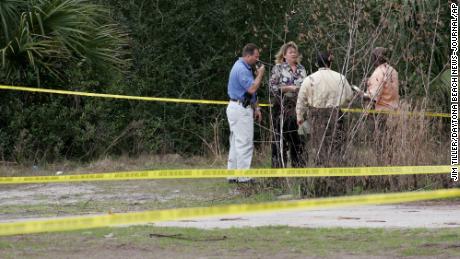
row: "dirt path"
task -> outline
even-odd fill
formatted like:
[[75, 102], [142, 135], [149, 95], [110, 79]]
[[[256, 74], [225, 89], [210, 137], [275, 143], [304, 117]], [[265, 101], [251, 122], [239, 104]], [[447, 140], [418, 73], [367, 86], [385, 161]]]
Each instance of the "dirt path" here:
[[[213, 229], [218, 228], [222, 229], [238, 227], [283, 226], [312, 228], [319, 227], [370, 228], [460, 228], [460, 206], [418, 205], [385, 205], [380, 206], [343, 207], [341, 208], [299, 211], [279, 212], [255, 214], [233, 215], [222, 217], [217, 217], [197, 219], [192, 219], [155, 223], [154, 226], [175, 227], [188, 227], [204, 229]], [[0, 219], [0, 222], [6, 222], [39, 219], [28, 217], [21, 219]]]
[[[142, 181], [112, 182], [96, 182], [61, 184], [37, 184], [0, 186], [0, 221], [11, 221], [35, 218], [54, 217], [77, 215], [99, 214], [109, 212], [125, 212], [189, 206], [211, 206], [226, 203], [244, 203], [252, 199], [242, 198], [235, 190], [235, 186], [227, 184], [218, 178], [211, 180], [188, 180]], [[388, 228], [445, 228], [460, 227], [460, 200], [404, 204], [398, 205], [348, 207], [340, 208], [300, 211], [267, 213], [252, 215], [231, 215], [222, 217], [158, 223], [157, 226], [191, 227], [208, 229], [215, 228], [228, 228], [235, 227], [281, 225], [297, 227], [348, 227], [352, 228], [365, 227]]]
[[217, 228], [270, 226], [281, 225], [295, 227], [333, 227], [356, 228], [364, 227], [377, 228], [437, 228], [460, 227], [460, 207], [457, 203], [455, 206], [423, 205], [395, 205], [351, 207], [305, 211], [287, 212], [268, 213], [253, 215], [234, 215], [223, 218], [216, 218], [200, 219], [189, 221], [161, 222], [155, 225], [162, 226], [192, 227], [208, 229]]

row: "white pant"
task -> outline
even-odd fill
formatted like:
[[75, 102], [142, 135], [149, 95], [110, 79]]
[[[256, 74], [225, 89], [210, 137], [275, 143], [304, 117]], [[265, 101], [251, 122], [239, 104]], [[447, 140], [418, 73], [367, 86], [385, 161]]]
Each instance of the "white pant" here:
[[230, 129], [230, 148], [228, 162], [228, 169], [249, 169], [251, 164], [253, 153], [253, 137], [254, 133], [253, 114], [253, 109], [249, 106], [245, 108], [236, 102], [230, 101], [226, 111]]

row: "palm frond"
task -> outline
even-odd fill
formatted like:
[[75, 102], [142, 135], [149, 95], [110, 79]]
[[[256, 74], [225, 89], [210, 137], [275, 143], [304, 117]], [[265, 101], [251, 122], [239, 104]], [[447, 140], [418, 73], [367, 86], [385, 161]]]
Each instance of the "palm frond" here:
[[[19, 1], [7, 0], [0, 0], [0, 8], [8, 3], [9, 11], [0, 11], [0, 18], [5, 17], [15, 16], [17, 22], [14, 27], [9, 26], [9, 31], [5, 35], [9, 39], [1, 46], [2, 67], [7, 71], [6, 75], [21, 74], [28, 69], [36, 72], [38, 77], [42, 73], [46, 73], [50, 76], [60, 80], [63, 76], [62, 68], [63, 64], [72, 65], [79, 65], [86, 63], [95, 67], [107, 67], [121, 70], [125, 63], [123, 59], [123, 47], [126, 43], [126, 35], [119, 31], [106, 15], [107, 13], [103, 7], [86, 0], [36, 0], [29, 6], [29, 10], [19, 13], [20, 8], [15, 3]], [[3, 27], [10, 23], [2, 23]]]
[[1, 29], [3, 30], [3, 34], [0, 37], [0, 46], [3, 45], [10, 40], [10, 37], [14, 30], [17, 23], [17, 19], [20, 8], [24, 5], [24, 1], [14, 0], [0, 0], [0, 17]]

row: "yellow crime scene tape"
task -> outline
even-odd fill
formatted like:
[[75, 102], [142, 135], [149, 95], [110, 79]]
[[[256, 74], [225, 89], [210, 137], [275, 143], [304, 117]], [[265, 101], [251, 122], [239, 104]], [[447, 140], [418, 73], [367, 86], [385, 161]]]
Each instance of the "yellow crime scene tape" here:
[[[169, 98], [153, 97], [131, 96], [125, 95], [107, 94], [84, 92], [63, 90], [40, 88], [17, 86], [0, 85], [0, 89], [7, 90], [20, 91], [33, 92], [46, 93], [67, 95], [71, 95], [93, 97], [107, 98], [120, 99], [133, 100], [146, 101], [169, 102], [177, 103], [200, 104], [209, 104], [224, 105], [228, 104], [228, 101], [208, 100], [187, 99]], [[396, 115], [401, 114], [400, 112], [388, 111], [366, 110], [364, 109], [354, 109], [342, 108], [341, 111], [349, 113], [362, 113], [364, 112], [372, 114], [392, 114]], [[422, 112], [408, 112], [407, 114], [412, 116], [415, 115], [421, 115], [431, 117], [444, 117], [449, 118], [451, 114], [444, 113]], [[272, 106], [269, 104], [259, 104], [259, 106], [266, 107]]]
[[408, 112], [388, 111], [368, 110], [364, 109], [350, 108], [342, 108], [341, 110], [342, 112], [351, 113], [359, 113], [378, 114], [397, 115], [406, 114], [410, 116], [417, 116], [435, 117], [439, 117], [450, 118], [451, 116], [450, 114], [446, 113], [425, 112]]
[[142, 224], [165, 221], [229, 215], [268, 212], [276, 211], [299, 210], [345, 206], [372, 205], [387, 204], [460, 197], [460, 189], [443, 189], [432, 191], [395, 193], [338, 197], [303, 200], [270, 202], [266, 203], [230, 205], [207, 207], [170, 209], [140, 212], [122, 213], [88, 216], [77, 216], [62, 218], [56, 218], [0, 223], [0, 235], [12, 235], [77, 230], [121, 225]]
[[16, 184], [39, 183], [73, 182], [84, 181], [106, 181], [129, 180], [156, 179], [200, 178], [250, 177], [327, 177], [350, 176], [372, 176], [395, 175], [424, 174], [449, 174], [452, 167], [445, 165], [440, 166], [400, 166], [378, 167], [347, 167], [325, 168], [271, 168], [238, 170], [216, 169], [190, 169], [168, 170], [152, 170], [88, 174], [44, 176], [6, 177], [0, 177], [0, 184]]
[[133, 96], [110, 94], [106, 94], [85, 92], [62, 90], [50, 89], [29, 87], [0, 85], [0, 89], [7, 90], [22, 91], [31, 92], [48, 93], [66, 95], [71, 95], [93, 97], [120, 99], [133, 100], [146, 101], [169, 102], [179, 103], [200, 104], [218, 104], [223, 105], [228, 104], [228, 101], [202, 100], [190, 99], [167, 98], [151, 97]]

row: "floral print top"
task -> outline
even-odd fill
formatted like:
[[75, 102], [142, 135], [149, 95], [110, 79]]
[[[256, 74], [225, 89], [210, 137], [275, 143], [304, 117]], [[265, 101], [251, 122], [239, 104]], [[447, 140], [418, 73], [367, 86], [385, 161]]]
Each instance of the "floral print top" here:
[[296, 116], [295, 108], [297, 100], [298, 92], [281, 93], [281, 87], [284, 86], [295, 85], [299, 90], [303, 81], [306, 76], [306, 70], [303, 65], [297, 63], [296, 71], [294, 72], [291, 67], [288, 63], [284, 62], [284, 63], [275, 65], [272, 69], [269, 85], [271, 94], [274, 99], [272, 102], [276, 113], [280, 113], [282, 108], [285, 116]]

